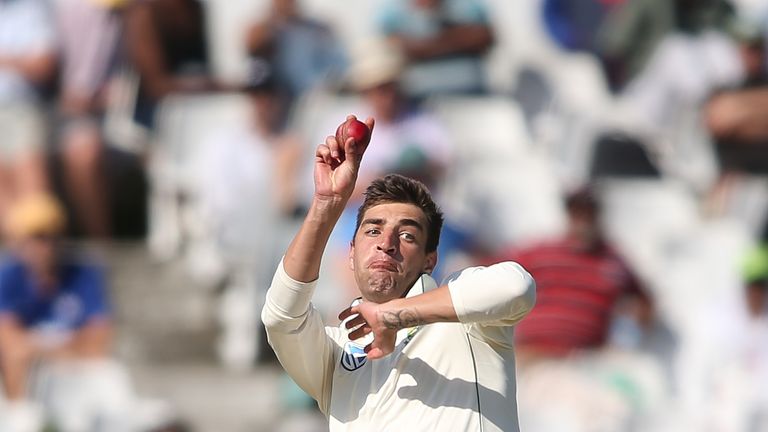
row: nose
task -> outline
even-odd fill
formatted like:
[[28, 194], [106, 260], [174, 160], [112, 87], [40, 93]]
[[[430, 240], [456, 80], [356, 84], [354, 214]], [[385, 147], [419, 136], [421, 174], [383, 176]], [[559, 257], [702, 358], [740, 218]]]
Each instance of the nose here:
[[377, 245], [377, 250], [380, 250], [390, 255], [394, 254], [396, 251], [396, 242], [397, 236], [393, 233], [389, 233], [389, 235], [382, 235], [378, 244]]

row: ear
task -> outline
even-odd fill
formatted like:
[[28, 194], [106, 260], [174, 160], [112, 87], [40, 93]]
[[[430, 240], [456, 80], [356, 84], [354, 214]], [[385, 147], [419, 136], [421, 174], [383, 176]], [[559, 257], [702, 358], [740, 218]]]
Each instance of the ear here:
[[423, 268], [424, 273], [430, 274], [431, 275], [437, 263], [438, 257], [437, 251], [435, 251], [427, 253], [426, 258], [424, 269]]
[[348, 261], [349, 269], [354, 272], [355, 271], [354, 262], [354, 249], [355, 251], [354, 241], [350, 241], [350, 245], [348, 257]]

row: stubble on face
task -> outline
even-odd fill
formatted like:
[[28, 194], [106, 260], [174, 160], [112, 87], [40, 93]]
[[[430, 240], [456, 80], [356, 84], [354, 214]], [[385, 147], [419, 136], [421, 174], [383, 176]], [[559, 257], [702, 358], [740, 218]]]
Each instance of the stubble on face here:
[[[381, 303], [404, 296], [407, 291], [424, 271], [428, 255], [425, 251], [426, 233], [425, 229], [426, 223], [425, 216], [421, 209], [409, 204], [392, 203], [379, 205], [368, 210], [355, 239], [351, 252], [351, 257], [356, 282], [365, 300]], [[390, 245], [394, 249], [388, 252], [383, 251]], [[393, 239], [390, 243], [381, 235]], [[365, 223], [370, 220], [374, 223]]]

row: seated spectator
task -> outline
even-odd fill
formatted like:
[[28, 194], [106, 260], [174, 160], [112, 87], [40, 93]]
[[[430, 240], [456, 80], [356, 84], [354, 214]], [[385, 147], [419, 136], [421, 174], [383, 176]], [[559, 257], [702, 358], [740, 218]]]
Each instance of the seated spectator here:
[[424, 183], [432, 190], [436, 190], [452, 160], [453, 149], [445, 127], [441, 125], [435, 116], [425, 111], [408, 99], [402, 88], [404, 60], [392, 44], [380, 39], [363, 42], [355, 48], [355, 55], [349, 71], [350, 84], [362, 97], [364, 104], [362, 119], [370, 115], [376, 119], [376, 134], [372, 137], [371, 148], [366, 154], [366, 163], [362, 165], [360, 175], [364, 179], [357, 183], [363, 184], [388, 173], [398, 173], [416, 178]]
[[103, 117], [108, 104], [107, 87], [115, 69], [120, 25], [120, 10], [110, 3], [125, 3], [113, 1], [109, 3], [87, 0], [55, 0], [54, 5], [55, 17], [58, 25], [60, 77], [59, 118], [59, 138], [67, 193], [73, 201], [80, 231], [92, 237], [101, 238], [110, 235], [110, 228], [103, 162], [105, 147], [103, 140]]
[[624, 305], [642, 325], [650, 322], [651, 316], [651, 305], [649, 297], [640, 288], [636, 278], [602, 235], [599, 226], [600, 208], [597, 200], [590, 189], [582, 189], [570, 194], [566, 201], [568, 220], [567, 232], [563, 238], [520, 250], [512, 250], [502, 254], [504, 259], [513, 259], [529, 270], [537, 282], [537, 305], [526, 320], [516, 328], [516, 343], [521, 353], [521, 360], [527, 357], [562, 357], [588, 350], [601, 349], [608, 341], [611, 319], [622, 300], [628, 299], [632, 302]]
[[[64, 213], [57, 201], [48, 195], [40, 194], [23, 198], [9, 210], [5, 228], [12, 243], [13, 252], [0, 263], [0, 373], [7, 405], [0, 415], [0, 429], [14, 431], [42, 429], [23, 428], [40, 422], [39, 411], [29, 408], [41, 405], [58, 429], [65, 432], [88, 430], [98, 420], [106, 430], [145, 430], [143, 422], [159, 420], [145, 417], [147, 406], [138, 404], [132, 392], [127, 375], [123, 368], [109, 359], [113, 334], [111, 313], [102, 270], [96, 265], [65, 251], [60, 238], [66, 223]], [[36, 382], [46, 382], [45, 389], [32, 385]]]
[[[216, 221], [217, 227], [232, 235], [220, 235], [220, 239], [243, 240], [242, 234], [252, 223], [253, 214], [269, 214], [291, 216], [297, 208], [295, 181], [299, 150], [297, 141], [284, 133], [280, 115], [284, 101], [278, 92], [275, 75], [268, 64], [258, 61], [253, 63], [248, 81], [243, 90], [251, 102], [249, 122], [236, 127], [215, 132], [199, 154], [200, 193], [205, 212]], [[249, 210], [248, 204], [256, 205], [255, 209]]]
[[[394, 46], [382, 38], [362, 42], [355, 49], [349, 72], [350, 84], [362, 97], [364, 105], [360, 114], [361, 118], [373, 117], [376, 121], [376, 132], [371, 139], [371, 144], [365, 155], [365, 161], [360, 168], [358, 184], [364, 185], [389, 173], [397, 173], [420, 180], [436, 193], [440, 193], [440, 185], [453, 161], [453, 144], [444, 125], [433, 115], [406, 97], [401, 88], [401, 79], [404, 61]], [[433, 274], [439, 277], [451, 274], [450, 267], [474, 246], [471, 241], [471, 235], [451, 221], [446, 220], [440, 245], [438, 249], [441, 259]], [[339, 256], [346, 256], [349, 241], [352, 237], [356, 205], [349, 205], [342, 218], [351, 220], [350, 224], [340, 223], [336, 230], [330, 245], [338, 245]], [[352, 202], [360, 199], [362, 190], [356, 190]]]
[[129, 61], [139, 75], [140, 81], [135, 113], [135, 121], [148, 128], [154, 128], [155, 113], [158, 103], [165, 97], [173, 93], [194, 92], [214, 90], [218, 87], [209, 74], [204, 7], [199, 0], [137, 0], [130, 3], [125, 10], [124, 27], [124, 37]]
[[272, 0], [271, 5], [266, 17], [250, 27], [247, 37], [247, 46], [249, 54], [253, 57], [267, 62], [273, 69], [278, 90], [286, 96], [290, 102], [314, 87], [324, 80], [340, 76], [344, 69], [346, 61], [341, 45], [327, 26], [322, 23], [302, 15], [296, 0]]
[[612, 88], [619, 90], [632, 80], [644, 69], [661, 42], [669, 35], [675, 33], [691, 36], [701, 35], [707, 31], [729, 32], [733, 30], [735, 14], [731, 2], [723, 0], [658, 0], [638, 1], [612, 1], [617, 4], [608, 11], [599, 30], [596, 49], [606, 69], [608, 80]]
[[768, 157], [766, 157], [765, 147], [768, 142], [768, 128], [764, 120], [768, 114], [768, 71], [766, 67], [765, 41], [761, 35], [748, 38], [741, 44], [741, 52], [747, 74], [743, 84], [735, 88], [718, 91], [704, 103], [704, 109], [706, 126], [711, 136], [716, 142], [722, 166], [725, 171], [741, 171], [761, 173], [768, 173]]
[[40, 89], [49, 84], [55, 70], [54, 39], [53, 26], [48, 17], [47, 2], [40, 0], [0, 1], [0, 132], [0, 209], [0, 220], [13, 200], [22, 195], [47, 189], [48, 183], [43, 153], [46, 137], [46, 126], [41, 107]]
[[[649, 297], [640, 289], [636, 278], [604, 238], [598, 225], [600, 208], [591, 189], [582, 189], [568, 195], [566, 202], [568, 225], [564, 237], [520, 250], [510, 250], [493, 259], [513, 259], [528, 269], [537, 282], [537, 305], [515, 331], [516, 351], [519, 368], [519, 395], [521, 428], [533, 432], [557, 430], [587, 431], [602, 430], [627, 430], [630, 420], [639, 416], [652, 418], [655, 413], [650, 407], [658, 405], [665, 378], [657, 362], [625, 350], [608, 350], [613, 317], [632, 317], [637, 326], [625, 326], [622, 343], [631, 347], [640, 345], [634, 330], [651, 321], [651, 310]], [[647, 398], [655, 401], [644, 406], [637, 404], [635, 400]]]
[[379, 15], [380, 32], [405, 53], [408, 65], [403, 77], [404, 91], [410, 96], [420, 98], [437, 94], [473, 94], [486, 92], [486, 80], [483, 62], [483, 56], [493, 44], [494, 38], [487, 11], [481, 2], [473, 0], [398, 0], [385, 3]]
[[295, 184], [300, 160], [301, 148], [297, 140], [286, 134], [282, 128], [282, 106], [285, 102], [278, 90], [273, 71], [265, 61], [254, 61], [247, 84], [244, 89], [250, 103], [248, 122], [216, 131], [206, 141], [197, 158], [199, 188], [196, 198], [202, 213], [205, 234], [190, 245], [190, 252], [200, 264], [197, 269], [217, 263], [209, 275], [213, 280], [226, 277], [227, 287], [223, 292], [220, 313], [223, 333], [218, 344], [220, 358], [226, 366], [238, 369], [247, 369], [253, 366], [259, 354], [258, 311], [264, 295], [257, 287], [268, 287], [270, 275], [268, 267], [279, 260], [279, 252], [274, 249], [282, 223], [287, 223], [302, 211], [297, 202]]

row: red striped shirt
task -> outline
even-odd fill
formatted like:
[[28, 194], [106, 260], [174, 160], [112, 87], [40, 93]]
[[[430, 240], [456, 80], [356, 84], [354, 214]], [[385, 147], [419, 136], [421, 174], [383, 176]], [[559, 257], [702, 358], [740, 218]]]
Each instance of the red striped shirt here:
[[620, 257], [607, 245], [590, 252], [579, 248], [572, 242], [564, 240], [542, 244], [528, 249], [506, 252], [500, 259], [516, 261], [529, 271], [536, 281], [537, 289], [536, 305], [528, 316], [518, 324], [515, 333], [516, 345], [554, 354], [566, 354], [574, 350], [600, 347], [605, 343], [613, 310], [618, 300], [625, 295], [643, 295], [638, 286], [636, 279]]

